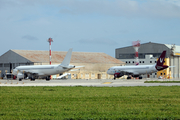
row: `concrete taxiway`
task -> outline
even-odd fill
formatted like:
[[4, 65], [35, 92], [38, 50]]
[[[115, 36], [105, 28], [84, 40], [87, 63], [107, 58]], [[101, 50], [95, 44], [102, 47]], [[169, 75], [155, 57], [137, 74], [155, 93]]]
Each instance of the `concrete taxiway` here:
[[[105, 87], [111, 87], [128, 86], [180, 86], [180, 83], [144, 83], [144, 81], [151, 81], [151, 79], [144, 79], [140, 80], [135, 79], [131, 80], [121, 79], [114, 80], [106, 79], [95, 79], [91, 80], [81, 79], [74, 79], [76, 80], [71, 79], [68, 79], [64, 80], [52, 80], [48, 81], [44, 80], [34, 80], [36, 81], [24, 80], [20, 81], [16, 80], [0, 80], [0, 86], [88, 86]], [[158, 79], [153, 79], [156, 80], [160, 80]], [[163, 81], [162, 79], [161, 81]], [[165, 79], [164, 81], [166, 81]]]

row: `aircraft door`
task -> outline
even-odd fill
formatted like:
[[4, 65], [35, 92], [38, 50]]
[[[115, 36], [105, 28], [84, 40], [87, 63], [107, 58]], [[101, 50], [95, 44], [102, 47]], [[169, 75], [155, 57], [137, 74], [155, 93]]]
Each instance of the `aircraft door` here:
[[101, 79], [101, 74], [98, 74], [98, 79]]

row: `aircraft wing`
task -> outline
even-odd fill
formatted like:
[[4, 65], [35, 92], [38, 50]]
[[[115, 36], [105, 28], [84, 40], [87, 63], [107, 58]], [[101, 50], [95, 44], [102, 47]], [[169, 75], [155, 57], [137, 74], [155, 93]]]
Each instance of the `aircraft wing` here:
[[139, 72], [131, 70], [122, 70], [118, 72], [122, 72], [127, 75], [138, 75], [139, 73]]
[[39, 76], [42, 76], [46, 74], [42, 73], [37, 72], [39, 71], [33, 70], [24, 70], [22, 71], [22, 70], [18, 72], [24, 73], [35, 74]]

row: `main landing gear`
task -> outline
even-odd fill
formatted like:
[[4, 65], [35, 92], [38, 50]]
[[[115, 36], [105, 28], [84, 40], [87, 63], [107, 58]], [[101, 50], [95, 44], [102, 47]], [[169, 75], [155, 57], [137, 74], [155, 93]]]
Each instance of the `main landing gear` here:
[[46, 81], [49, 81], [50, 80], [50, 76], [47, 76], [46, 79]]
[[[142, 76], [138, 76], [140, 77], [133, 77], [136, 78], [142, 79]], [[131, 76], [128, 76], [127, 78], [128, 80], [131, 79]]]
[[31, 81], [35, 81], [35, 77], [31, 77], [29, 78]]

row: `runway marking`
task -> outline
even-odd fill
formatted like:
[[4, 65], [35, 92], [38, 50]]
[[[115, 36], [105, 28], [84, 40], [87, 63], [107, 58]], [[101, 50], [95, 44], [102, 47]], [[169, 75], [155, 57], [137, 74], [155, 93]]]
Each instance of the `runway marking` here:
[[105, 83], [101, 83], [104, 84], [111, 84], [113, 82], [103, 82]]

